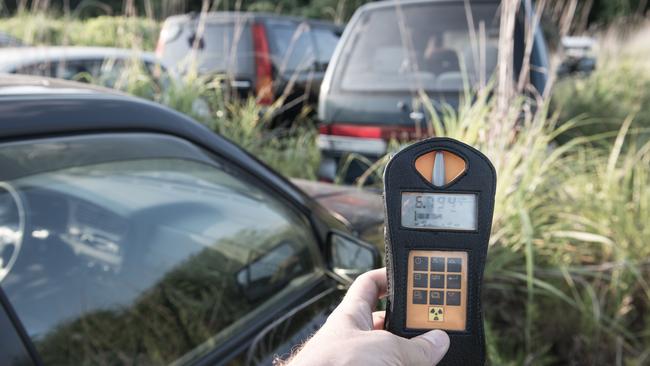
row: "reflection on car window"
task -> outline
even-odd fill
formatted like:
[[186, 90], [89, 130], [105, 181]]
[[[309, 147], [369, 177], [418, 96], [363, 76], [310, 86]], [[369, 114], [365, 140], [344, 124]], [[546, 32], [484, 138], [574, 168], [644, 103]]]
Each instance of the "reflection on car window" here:
[[0, 282], [46, 365], [99, 364], [165, 364], [181, 358], [188, 361], [217, 346], [249, 316], [272, 306], [314, 271], [314, 239], [306, 222], [283, 204], [245, 179], [220, 167], [185, 159], [166, 158], [117, 161], [57, 169], [2, 182], [0, 186], [0, 269], [6, 269]]
[[91, 82], [100, 75], [100, 70], [102, 63], [102, 59], [88, 59], [86, 60], [64, 60], [58, 61], [57, 68], [57, 78], [69, 80], [74, 80], [87, 82]]
[[346, 47], [348, 53], [343, 60], [343, 73], [341, 79], [341, 89], [359, 91], [409, 91], [413, 89], [436, 91], [462, 91], [466, 81], [473, 85], [488, 80], [496, 67], [499, 24], [498, 3], [473, 3], [467, 7], [472, 11], [466, 12], [465, 3], [432, 3], [414, 4], [384, 8], [371, 11], [357, 22]]
[[56, 77], [56, 70], [57, 62], [39, 62], [37, 63], [23, 65], [15, 69], [12, 73], [49, 77]]
[[99, 77], [102, 63], [102, 59], [67, 60], [65, 59], [59, 59], [55, 60], [39, 62], [22, 66], [14, 72], [20, 74], [34, 75], [52, 77], [70, 80], [75, 80], [85, 82], [89, 82]]

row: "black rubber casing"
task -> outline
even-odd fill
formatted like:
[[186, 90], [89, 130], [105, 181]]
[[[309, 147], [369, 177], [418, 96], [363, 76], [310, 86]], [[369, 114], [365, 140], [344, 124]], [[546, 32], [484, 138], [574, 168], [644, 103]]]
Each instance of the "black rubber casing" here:
[[[465, 331], [448, 331], [451, 341], [449, 351], [439, 365], [485, 365], [485, 344], [481, 303], [481, 286], [492, 222], [496, 184], [496, 172], [490, 161], [479, 151], [461, 142], [448, 138], [431, 138], [416, 143], [402, 150], [394, 156], [388, 164], [384, 173], [384, 181], [386, 260], [388, 280], [388, 296], [385, 329], [397, 335], [409, 338], [422, 334], [429, 330], [408, 329], [405, 327], [406, 315], [408, 254], [411, 249], [463, 251], [468, 252], [467, 325]], [[416, 229], [405, 228], [401, 226], [401, 192], [476, 193], [478, 198], [477, 230], [468, 232]], [[442, 187], [436, 187], [421, 176], [415, 168], [415, 161], [420, 155], [433, 151], [448, 151], [462, 157], [466, 163], [466, 171], [455, 180]]]

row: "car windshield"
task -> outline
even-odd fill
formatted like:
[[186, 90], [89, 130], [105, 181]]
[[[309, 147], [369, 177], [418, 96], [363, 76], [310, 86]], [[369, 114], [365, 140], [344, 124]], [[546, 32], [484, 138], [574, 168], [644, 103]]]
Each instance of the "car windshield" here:
[[499, 20], [499, 7], [497, 3], [466, 4], [462, 2], [401, 5], [365, 12], [352, 30], [345, 49], [349, 50], [343, 57], [343, 72], [340, 84], [341, 89], [352, 91], [407, 91], [416, 90], [439, 91], [460, 91], [468, 84], [486, 83], [496, 67]]

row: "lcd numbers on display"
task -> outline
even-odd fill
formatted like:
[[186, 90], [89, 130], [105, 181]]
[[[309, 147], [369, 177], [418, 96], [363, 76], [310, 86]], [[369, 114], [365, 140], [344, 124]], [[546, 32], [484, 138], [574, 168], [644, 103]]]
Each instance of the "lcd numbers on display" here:
[[473, 231], [477, 230], [477, 198], [475, 194], [422, 193], [416, 192], [403, 192], [401, 198], [401, 223], [403, 227], [410, 228], [417, 228], [435, 230], [446, 230]]

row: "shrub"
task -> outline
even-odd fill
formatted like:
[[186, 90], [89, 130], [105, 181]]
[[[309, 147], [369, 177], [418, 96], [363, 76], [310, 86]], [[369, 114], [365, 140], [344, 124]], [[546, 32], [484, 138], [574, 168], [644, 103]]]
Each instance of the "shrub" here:
[[[646, 61], [650, 55], [647, 39], [650, 35], [650, 25], [633, 36], [615, 29], [604, 35], [600, 46], [601, 52], [598, 58], [598, 68], [586, 78], [577, 77], [563, 80], [557, 87], [552, 101], [559, 113], [559, 120], [564, 121], [581, 118], [580, 125], [563, 136], [564, 139], [574, 136], [593, 136], [618, 130], [624, 120], [629, 116], [634, 120], [633, 128], [640, 130], [637, 136], [641, 143], [648, 140], [650, 128], [650, 64]], [[611, 143], [616, 134], [609, 134], [609, 139], [596, 141]]]
[[83, 46], [99, 46], [129, 48], [148, 50], [153, 50], [157, 41], [160, 25], [157, 21], [144, 18], [134, 18], [103, 16], [86, 20], [58, 18], [43, 13], [28, 14], [24, 13], [10, 18], [0, 18], [0, 31], [6, 32], [20, 39], [28, 45], [60, 45]]

